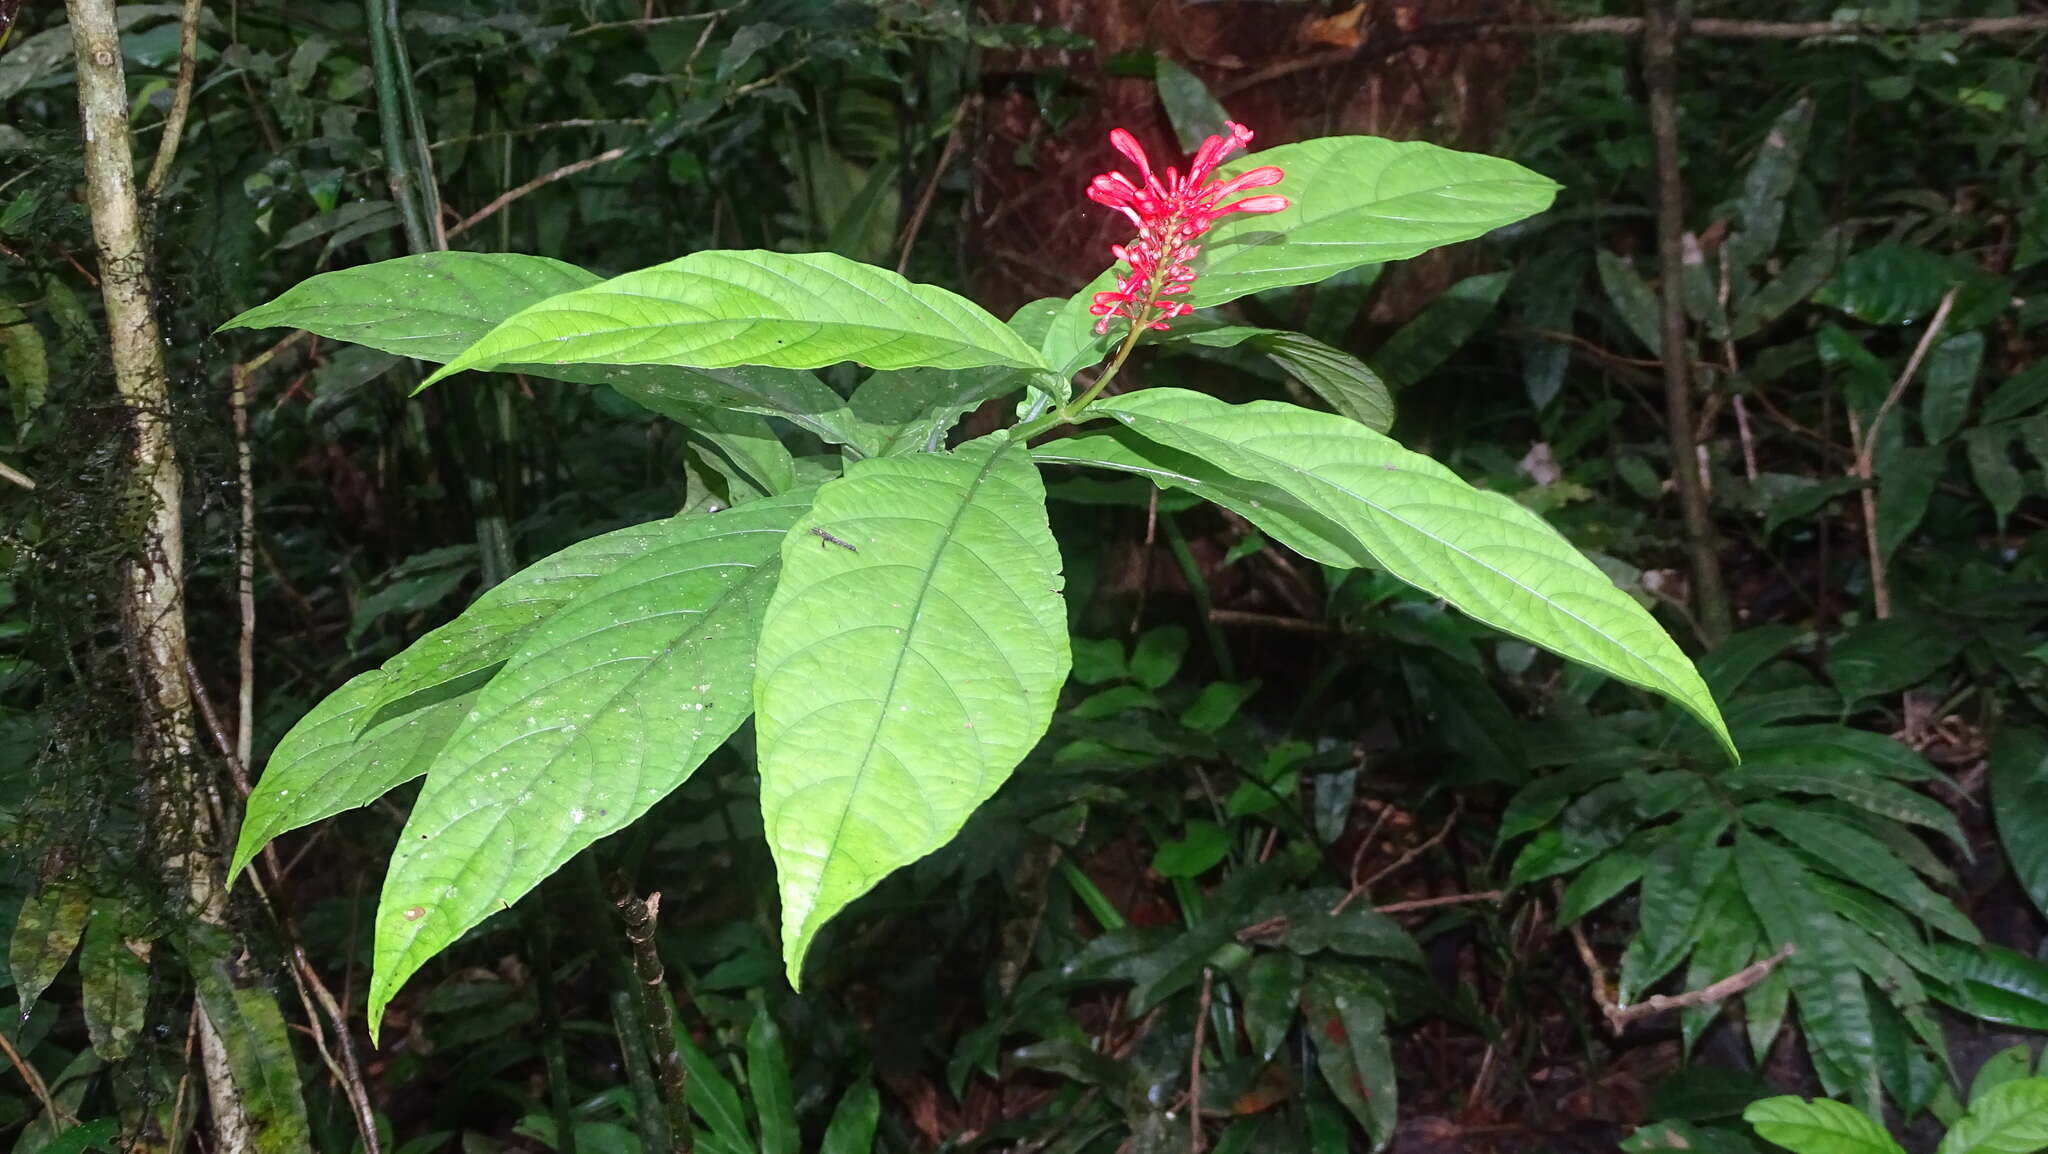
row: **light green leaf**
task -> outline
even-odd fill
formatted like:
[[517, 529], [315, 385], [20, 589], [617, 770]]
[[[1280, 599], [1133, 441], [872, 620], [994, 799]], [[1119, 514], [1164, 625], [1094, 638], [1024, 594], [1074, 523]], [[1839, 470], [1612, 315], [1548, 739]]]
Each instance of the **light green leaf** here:
[[373, 720], [388, 721], [390, 711], [403, 710], [411, 699], [452, 686], [471, 687], [504, 663], [534, 631], [601, 577], [671, 542], [688, 529], [684, 518], [671, 518], [632, 526], [580, 541], [529, 566], [488, 590], [453, 620], [429, 632], [383, 665], [385, 679], [372, 712], [357, 719], [359, 729]]
[[415, 708], [370, 725], [385, 699], [390, 677], [383, 670], [371, 670], [354, 678], [320, 702], [282, 738], [250, 796], [228, 877], [233, 880], [265, 846], [281, 834], [367, 804], [422, 774], [467, 713], [475, 697], [462, 691], [429, 702], [430, 692], [412, 698]]
[[1653, 618], [1537, 515], [1504, 496], [1474, 489], [1446, 468], [1346, 419], [1269, 401], [1236, 406], [1184, 390], [1154, 389], [1103, 398], [1089, 411], [1113, 417], [1150, 441], [1189, 454], [1247, 482], [1258, 498], [1233, 507], [1266, 531], [1298, 549], [1299, 527], [1310, 526], [1324, 548], [1307, 554], [1328, 564], [1381, 567], [1483, 622], [1628, 682], [1666, 695], [1699, 718], [1735, 754], [1716, 706], [1690, 662]]
[[1953, 1125], [1937, 1149], [1937, 1154], [2030, 1154], [2048, 1147], [2048, 1077], [2014, 1080], [1995, 1087], [1973, 1101], [1966, 1115]]
[[1787, 1095], [1755, 1102], [1745, 1109], [1743, 1117], [1764, 1138], [1798, 1154], [1904, 1154], [1880, 1124], [1847, 1105], [1827, 1100], [1807, 1101]]
[[267, 303], [245, 311], [221, 325], [220, 329], [290, 327], [400, 355], [438, 362], [453, 358], [498, 320], [540, 301], [596, 283], [598, 277], [573, 265], [543, 257], [515, 254], [440, 252], [405, 257], [325, 273], [306, 279]]
[[[1291, 208], [1274, 214], [1234, 214], [1221, 220], [1205, 237], [1189, 304], [1203, 309], [1268, 289], [1313, 284], [1349, 269], [1412, 257], [1436, 247], [1472, 239], [1548, 209], [1559, 185], [1511, 161], [1419, 143], [1350, 136], [1319, 138], [1255, 152], [1222, 170], [1224, 178], [1263, 164], [1281, 166], [1287, 177], [1270, 192], [1288, 197]], [[1087, 312], [1093, 293], [1109, 285], [1106, 273], [1068, 300], [1041, 346], [1055, 370], [1068, 374], [1098, 358], [1106, 342], [1091, 336], [1095, 319]]]
[[713, 250], [700, 252], [545, 300], [511, 316], [427, 380], [427, 385], [458, 371], [494, 368], [504, 364], [655, 364], [704, 368], [750, 365], [804, 370], [849, 360], [882, 369], [921, 367], [960, 369], [989, 365], [1044, 368], [1040, 356], [1003, 323], [958, 295], [832, 254]]
[[596, 579], [531, 635], [479, 695], [475, 708], [437, 756], [396, 849], [379, 904], [369, 1016], [373, 1024], [403, 981], [449, 942], [522, 895], [585, 846], [628, 825], [680, 783], [746, 719], [754, 638], [779, 570], [777, 548], [811, 496], [801, 492], [752, 502], [712, 515], [663, 522], [676, 530], [668, 542]]
[[[602, 278], [564, 262], [527, 255], [443, 252], [404, 257], [311, 277], [272, 301], [229, 320], [222, 328], [298, 327], [325, 337], [436, 363], [452, 360], [514, 314], [551, 298], [603, 283]], [[716, 406], [786, 418], [832, 443], [859, 444], [867, 433], [835, 392], [809, 372], [747, 365], [721, 369], [693, 369], [668, 365], [564, 364], [501, 364], [501, 370], [588, 384], [606, 384], [647, 409], [684, 421], [691, 420], [693, 406]]]
[[1324, 137], [1255, 152], [1225, 169], [1225, 175], [1271, 164], [1283, 168], [1287, 177], [1271, 191], [1289, 197], [1291, 208], [1276, 214], [1237, 214], [1223, 219], [1206, 235], [1190, 304], [1205, 308], [1267, 289], [1315, 283], [1346, 269], [1408, 258], [1440, 246], [1475, 238], [1548, 209], [1559, 185], [1511, 161], [1417, 142], [1397, 142], [1371, 137]]
[[2002, 731], [1989, 759], [1990, 792], [2001, 845], [2014, 872], [2037, 908], [2048, 912], [2048, 737], [2036, 730], [2008, 726]]
[[1045, 519], [1043, 484], [1022, 447], [999, 433], [946, 453], [863, 460], [820, 489], [816, 505], [783, 545], [784, 575], [770, 603], [760, 641], [755, 689], [764, 827], [779, 870], [785, 962], [793, 985], [819, 927], [885, 876], [947, 843], [1043, 733], [1070, 662], [1059, 556]]

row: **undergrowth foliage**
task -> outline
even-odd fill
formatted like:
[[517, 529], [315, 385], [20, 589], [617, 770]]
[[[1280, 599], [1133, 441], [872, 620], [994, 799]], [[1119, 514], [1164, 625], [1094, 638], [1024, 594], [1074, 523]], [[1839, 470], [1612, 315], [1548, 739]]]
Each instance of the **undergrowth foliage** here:
[[[1380, 567], [1495, 627], [1675, 700], [1724, 752], [1734, 747], [1706, 686], [1652, 617], [1534, 514], [1391, 442], [1360, 419], [1385, 401], [1331, 414], [1273, 401], [1234, 405], [1176, 388], [1104, 391], [1144, 334], [1184, 311], [1465, 240], [1543, 209], [1554, 186], [1511, 163], [1427, 146], [1342, 137], [1259, 152], [1257, 213], [1207, 222], [1200, 261], [1140, 260], [1118, 291], [1117, 353], [1077, 397], [1074, 374], [1096, 362], [1100, 289], [1026, 307], [1007, 325], [954, 294], [828, 254], [706, 251], [607, 280], [542, 258], [443, 253], [324, 274], [231, 321], [228, 327], [289, 326], [443, 364], [422, 387], [464, 370], [501, 368], [613, 386], [664, 414], [729, 413], [698, 432], [743, 485], [733, 508], [631, 528], [572, 547], [499, 584], [470, 610], [324, 702], [284, 740], [252, 798], [237, 869], [279, 833], [366, 803], [423, 772], [427, 781], [401, 836], [378, 908], [372, 1022], [420, 964], [602, 836], [629, 826], [753, 716], [764, 830], [781, 880], [783, 955], [793, 985], [827, 921], [887, 875], [946, 844], [1034, 747], [1070, 668], [1060, 557], [1047, 523], [1041, 465], [1131, 472], [1223, 505], [1308, 557], [1334, 567]], [[945, 448], [945, 430], [968, 405], [1017, 395], [1018, 425]], [[1379, 1001], [1341, 968], [1310, 982], [1310, 1002], [1366, 1022]], [[738, 415], [777, 416], [841, 447], [836, 457], [800, 461], [767, 426]], [[1380, 1140], [1391, 1131], [1391, 1085], [1346, 1097], [1356, 1119]], [[1274, 332], [1276, 348], [1308, 348], [1357, 394], [1373, 376], [1334, 351]], [[807, 371], [850, 359], [875, 370], [843, 401]], [[1288, 931], [1387, 937], [1379, 951], [1413, 951], [1390, 925], [1345, 926]], [[1141, 208], [1139, 245], [1159, 222]]]

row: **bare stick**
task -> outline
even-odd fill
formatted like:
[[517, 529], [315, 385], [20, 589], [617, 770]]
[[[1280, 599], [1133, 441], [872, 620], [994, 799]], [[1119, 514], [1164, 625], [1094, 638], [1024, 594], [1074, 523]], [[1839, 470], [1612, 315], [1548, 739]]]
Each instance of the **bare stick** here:
[[1702, 988], [1677, 995], [1656, 995], [1629, 1007], [1603, 1006], [1612, 1031], [1618, 1034], [1635, 1021], [1677, 1009], [1712, 1004], [1726, 999], [1757, 985], [1795, 952], [1795, 947], [1789, 942], [1775, 954]]
[[182, 15], [179, 67], [171, 103], [164, 120], [156, 154], [143, 189], [144, 198], [152, 200], [158, 197], [168, 177], [179, 148], [190, 105], [196, 69], [197, 34], [202, 10], [201, 0], [185, 0]]
[[1255, 612], [1224, 609], [1212, 609], [1208, 615], [1208, 621], [1220, 625], [1261, 628], [1315, 635], [1326, 635], [1335, 632], [1329, 625], [1301, 618]]
[[979, 96], [970, 96], [957, 110], [938, 159], [926, 183], [916, 207], [902, 237], [897, 271], [899, 275], [907, 274], [912, 249], [934, 200], [937, 188], [958, 148], [962, 125], [968, 117], [974, 114], [974, 105]]
[[1201, 1154], [1205, 1147], [1201, 1116], [1202, 1078], [1202, 1061], [1207, 1022], [1210, 1015], [1214, 972], [1212, 967], [1205, 967], [1190, 1060], [1190, 1091], [1189, 1104], [1190, 1150], [1195, 1154]]
[[1680, 34], [1675, 0], [1648, 0], [1646, 10], [1650, 14], [1644, 42], [1642, 68], [1648, 92], [1659, 190], [1657, 217], [1661, 284], [1661, 353], [1665, 400], [1665, 426], [1671, 452], [1674, 484], [1681, 506], [1691, 554], [1697, 612], [1710, 648], [1724, 640], [1733, 629], [1712, 516], [1694, 433], [1691, 362], [1688, 353], [1688, 323], [1683, 294], [1685, 192], [1679, 141], [1677, 40]]
[[1847, 417], [1855, 453], [1850, 473], [1864, 483], [1860, 491], [1868, 560], [1870, 568], [1874, 612], [1878, 619], [1889, 619], [1892, 608], [1885, 557], [1882, 545], [1872, 469], [1877, 436], [1883, 421], [1902, 396], [1945, 324], [1960, 287], [1950, 289], [1944, 296], [1905, 366], [1875, 413], [1867, 430], [1862, 428], [1852, 408], [1847, 408]]
[[76, 1124], [78, 1119], [67, 1110], [62, 1109], [50, 1094], [46, 1082], [15, 1047], [4, 1032], [0, 1032], [0, 1053], [4, 1053], [41, 1103], [53, 1122], [61, 1121], [67, 1124]]
[[677, 1040], [677, 1023], [666, 985], [665, 972], [654, 941], [661, 894], [651, 893], [643, 900], [615, 884], [613, 896], [626, 928], [626, 936], [632, 948], [635, 975], [640, 983], [639, 995], [656, 1050], [656, 1064], [673, 1150], [680, 1154], [689, 1154], [693, 1144], [688, 1095], [688, 1075]]
[[254, 373], [309, 334], [302, 330], [287, 335], [262, 353], [232, 369], [230, 398], [236, 450], [239, 499], [239, 522], [237, 540], [237, 589], [240, 617], [238, 653], [237, 726], [233, 760], [247, 770], [253, 759], [256, 606], [254, 592], [255, 546], [255, 501], [253, 475], [253, 451], [248, 418], [249, 382]]
[[1494, 890], [1481, 892], [1447, 895], [1438, 897], [1397, 902], [1374, 907], [1375, 911], [1382, 914], [1404, 913], [1453, 905], [1483, 902], [1499, 902], [1507, 896], [1504, 891]]
[[0, 479], [4, 479], [25, 489], [33, 491], [37, 486], [31, 477], [0, 461]]
[[1454, 804], [1452, 812], [1437, 832], [1424, 842], [1414, 847], [1393, 862], [1360, 881], [1355, 882], [1352, 887], [1336, 904], [1330, 911], [1333, 916], [1342, 912], [1348, 905], [1366, 892], [1377, 881], [1403, 868], [1434, 847], [1442, 843], [1454, 827], [1462, 812], [1463, 801], [1460, 797]]
[[480, 209], [447, 230], [447, 236], [451, 239], [489, 218], [513, 202], [548, 184], [570, 177], [594, 167], [616, 160], [625, 155], [626, 148], [613, 148], [604, 152], [555, 169], [503, 193]]

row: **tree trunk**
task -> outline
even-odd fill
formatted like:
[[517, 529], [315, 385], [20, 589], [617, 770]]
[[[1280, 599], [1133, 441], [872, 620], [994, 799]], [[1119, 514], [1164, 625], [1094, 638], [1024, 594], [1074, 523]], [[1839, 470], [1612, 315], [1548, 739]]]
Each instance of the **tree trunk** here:
[[[122, 570], [122, 615], [142, 713], [138, 742], [148, 793], [152, 848], [170, 891], [187, 903], [186, 915], [212, 926], [226, 926], [226, 905], [206, 780], [195, 771], [195, 722], [187, 672], [181, 472], [173, 434], [170, 391], [153, 301], [150, 248], [136, 195], [128, 119], [128, 98], [113, 0], [66, 0], [75, 47], [88, 207], [92, 221], [116, 388], [131, 417], [131, 483], [127, 498], [139, 524], [138, 550]], [[235, 1081], [230, 1045], [206, 1012], [201, 1013], [201, 1054], [214, 1128], [212, 1149], [229, 1154], [255, 1150], [257, 1129]]]

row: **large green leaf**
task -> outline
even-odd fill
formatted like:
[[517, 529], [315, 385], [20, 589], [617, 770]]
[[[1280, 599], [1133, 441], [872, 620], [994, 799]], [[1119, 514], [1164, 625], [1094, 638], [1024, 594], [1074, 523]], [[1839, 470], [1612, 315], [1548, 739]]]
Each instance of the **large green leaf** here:
[[469, 710], [474, 694], [459, 693], [370, 725], [386, 698], [390, 677], [383, 670], [371, 670], [352, 679], [320, 702], [281, 739], [257, 785], [252, 790], [228, 876], [233, 879], [268, 844], [279, 835], [369, 803], [422, 774]]
[[66, 966], [79, 944], [92, 909], [92, 894], [79, 880], [55, 880], [42, 883], [23, 901], [11, 934], [8, 958], [9, 971], [17, 987], [24, 1019], [39, 997]]
[[1352, 967], [1317, 966], [1302, 991], [1302, 1006], [1315, 1046], [1318, 1068], [1330, 1090], [1370, 1136], [1374, 1149], [1383, 1146], [1392, 1136], [1398, 1117], [1397, 1088], [1394, 1063], [1387, 1031], [1385, 991], [1369, 975]]
[[486, 917], [513, 902], [582, 848], [632, 822], [678, 785], [746, 719], [755, 638], [779, 568], [777, 547], [811, 496], [802, 492], [750, 502], [717, 514], [660, 522], [674, 531], [667, 541], [594, 581], [531, 635], [479, 695], [475, 707], [436, 758], [391, 862], [379, 906], [369, 1016], [373, 1024], [401, 983], [430, 957]]
[[793, 985], [816, 932], [829, 918], [892, 871], [946, 844], [1043, 733], [1070, 663], [1059, 556], [1047, 525], [1042, 484], [1023, 447], [999, 433], [946, 453], [862, 460], [819, 490], [817, 502], [782, 548], [784, 571], [762, 630], [755, 687], [764, 827], [779, 871], [784, 957]]
[[102, 899], [89, 922], [79, 954], [82, 1005], [93, 1050], [110, 1063], [126, 1059], [145, 1026], [145, 1015], [150, 979], [149, 964], [130, 945], [122, 930], [128, 912], [122, 902]]
[[[451, 361], [513, 315], [554, 297], [604, 283], [599, 276], [563, 262], [528, 255], [443, 252], [403, 257], [311, 277], [272, 301], [233, 318], [221, 328], [297, 327], [326, 337], [436, 363]], [[749, 365], [712, 369], [660, 364], [531, 363], [498, 365], [501, 370], [588, 384], [606, 384], [648, 409], [690, 424], [703, 405], [783, 417], [833, 443], [853, 445], [866, 454], [868, 442], [883, 433], [852, 414], [838, 394], [809, 372]]]
[[1992, 801], [2002, 846], [2014, 872], [2037, 908], [2048, 911], [2048, 737], [2033, 729], [2010, 728], [2001, 734], [1991, 753], [1989, 775]]
[[1807, 1101], [1787, 1095], [1755, 1102], [1745, 1109], [1743, 1116], [1757, 1131], [1760, 1136], [1798, 1154], [1902, 1154], [1901, 1149], [1880, 1124], [1847, 1105], [1827, 1100]]
[[1377, 567], [1448, 601], [1476, 619], [1637, 685], [1666, 695], [1699, 718], [1735, 753], [1717, 708], [1697, 672], [1656, 620], [1537, 515], [1503, 495], [1473, 489], [1449, 469], [1347, 419], [1270, 401], [1233, 405], [1184, 390], [1154, 389], [1100, 399], [1089, 411], [1114, 418], [1150, 441], [1198, 458], [1249, 483], [1247, 505], [1233, 508], [1292, 546], [1306, 524], [1333, 549], [1308, 554], [1327, 563]]
[[1002, 322], [958, 295], [835, 255], [713, 250], [693, 254], [537, 303], [510, 317], [427, 380], [427, 384], [456, 372], [512, 364], [654, 364], [706, 368], [754, 365], [802, 370], [851, 360], [880, 369], [919, 367], [961, 369], [992, 365], [1042, 369], [1042, 358]]
[[2048, 965], [2010, 948], [1993, 944], [1969, 946], [1944, 942], [1935, 947], [1941, 962], [1956, 976], [1952, 986], [1934, 988], [1938, 998], [1979, 1019], [2035, 1030], [2048, 1030]]
[[386, 679], [376, 703], [380, 713], [403, 709], [409, 701], [451, 686], [467, 686], [500, 666], [545, 621], [604, 575], [675, 540], [688, 527], [677, 517], [635, 525], [581, 541], [536, 562], [485, 592], [455, 619], [431, 631], [382, 666]]
[[[1291, 200], [1288, 210], [1271, 214], [1234, 214], [1221, 220], [1205, 238], [1195, 267], [1198, 277], [1186, 301], [1197, 308], [1219, 305], [1264, 290], [1316, 283], [1352, 268], [1409, 258], [1436, 247], [1472, 239], [1548, 209], [1559, 185], [1511, 161], [1427, 144], [1353, 136], [1320, 138], [1256, 152], [1223, 170], [1224, 177], [1261, 165], [1278, 165], [1287, 175], [1272, 191]], [[1066, 374], [1089, 363], [1104, 345], [1090, 336], [1096, 319], [1087, 312], [1093, 293], [1109, 285], [1107, 272], [1073, 296], [1061, 310], [1041, 346], [1055, 369]]]
[[2048, 1147], [2048, 1078], [2034, 1077], [2005, 1082], [1974, 1098], [1966, 1115], [1953, 1125], [1935, 1154], [2030, 1154]]
[[494, 323], [541, 300], [596, 283], [600, 278], [576, 266], [539, 256], [438, 251], [324, 273], [304, 280], [272, 300], [229, 319], [221, 329], [290, 327], [400, 355], [441, 363], [457, 355]]

